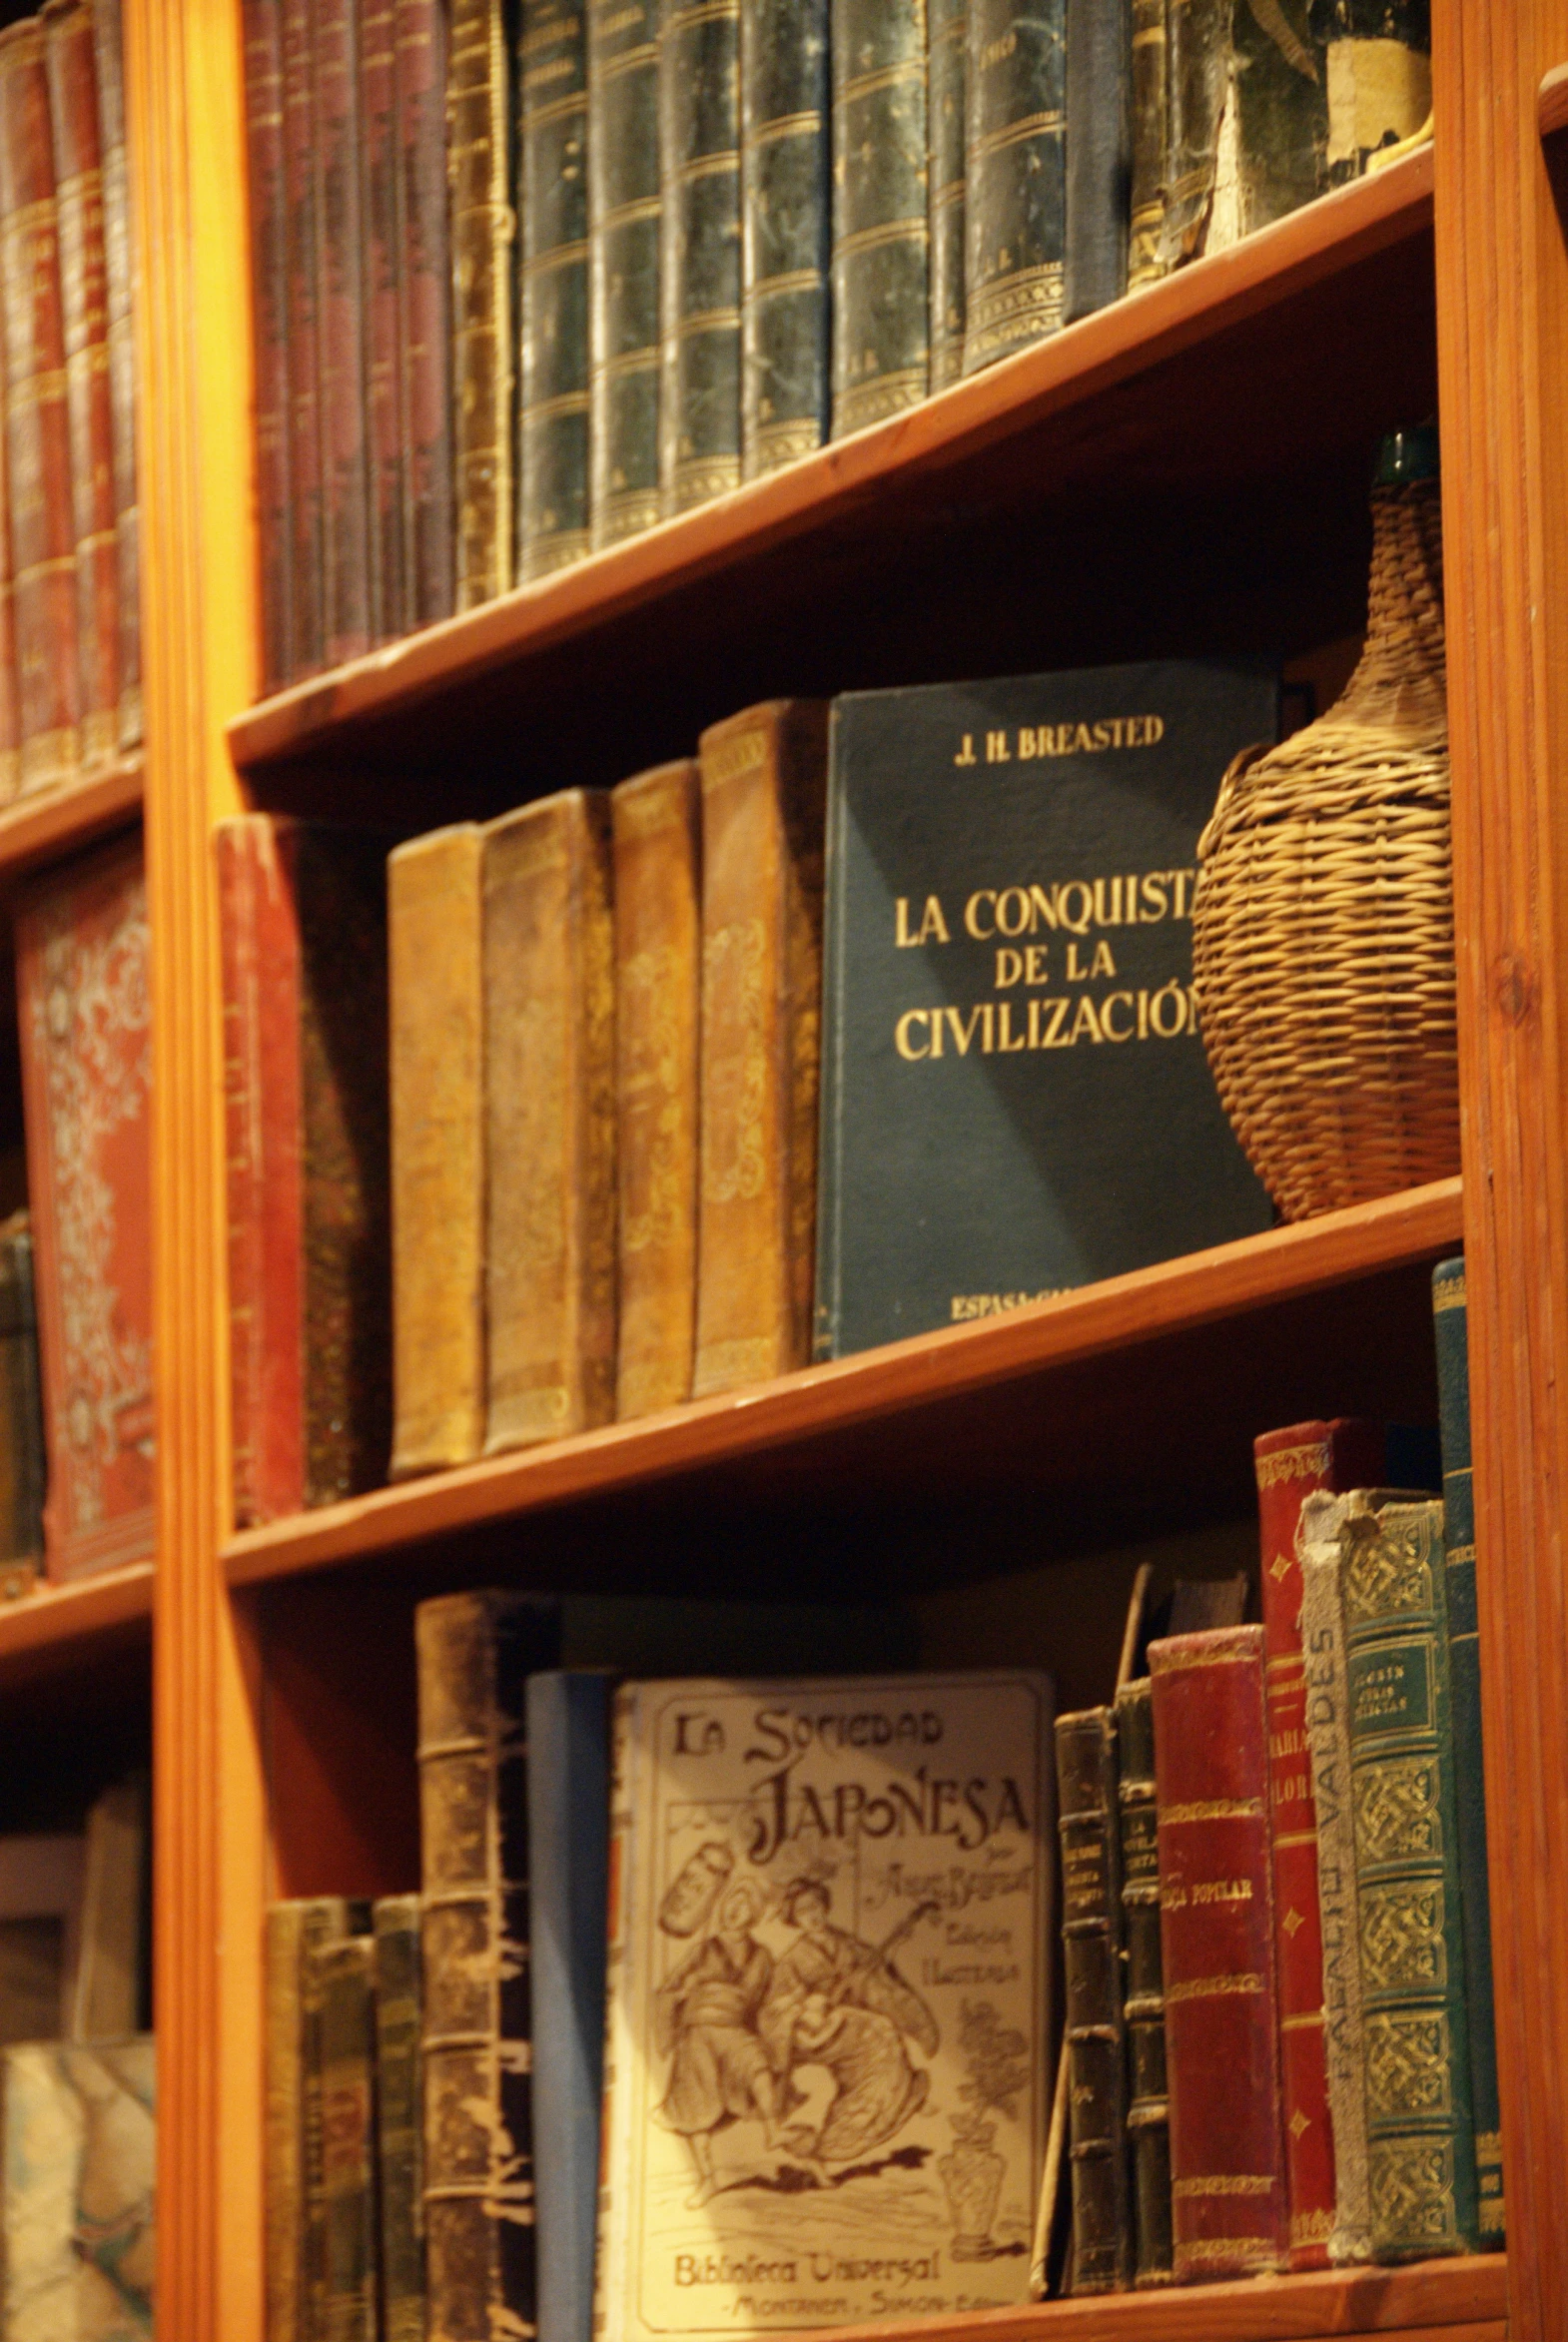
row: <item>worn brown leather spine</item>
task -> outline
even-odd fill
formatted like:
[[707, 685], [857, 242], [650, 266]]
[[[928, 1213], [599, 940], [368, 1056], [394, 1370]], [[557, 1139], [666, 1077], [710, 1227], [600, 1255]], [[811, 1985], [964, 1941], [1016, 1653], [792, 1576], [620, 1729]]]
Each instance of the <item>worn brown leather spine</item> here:
[[96, 58], [108, 299], [107, 333], [113, 423], [115, 514], [119, 600], [119, 748], [128, 752], [142, 743], [143, 725], [139, 582], [139, 514], [136, 449], [136, 359], [134, 309], [136, 275], [130, 225], [129, 162], [126, 124], [120, 0], [94, 0], [93, 21]]
[[513, 245], [515, 234], [509, 162], [509, 74], [502, 0], [452, 0], [448, 58], [448, 160], [451, 250], [456, 608], [466, 610], [505, 590], [511, 582], [513, 543]]
[[47, 0], [39, 19], [44, 30], [56, 175], [60, 278], [71, 448], [78, 626], [80, 755], [85, 766], [110, 760], [117, 752], [119, 593], [117, 566], [113, 428], [108, 350], [108, 294], [92, 0]]
[[480, 1452], [484, 1430], [484, 1120], [481, 922], [482, 831], [470, 822], [435, 831], [395, 849], [388, 866], [390, 979], [394, 1359], [394, 1419], [392, 1476], [397, 1479], [471, 1460]]
[[69, 778], [80, 762], [75, 530], [52, 131], [43, 32], [37, 19], [26, 19], [0, 34], [0, 275], [3, 279], [10, 511], [21, 710], [21, 787], [25, 792]]
[[257, 493], [262, 670], [262, 689], [271, 693], [289, 681], [291, 659], [292, 533], [288, 428], [287, 216], [284, 174], [281, 0], [243, 0], [254, 332]]
[[422, 2135], [420, 1904], [417, 1895], [382, 1899], [374, 1907], [376, 2020], [379, 2231], [383, 2342], [425, 2342], [425, 2303], [422, 2201]]
[[691, 1392], [695, 1314], [698, 1133], [698, 1050], [700, 1003], [700, 792], [697, 764], [691, 759], [654, 769], [620, 785], [612, 794], [615, 914], [619, 1315], [615, 1412], [624, 1420], [682, 1402]]
[[346, 1936], [350, 1909], [341, 1899], [323, 1898], [276, 1903], [267, 1911], [265, 1937], [264, 2090], [264, 2239], [268, 2342], [317, 2342], [319, 2301], [313, 2298], [311, 2193], [320, 2168], [320, 2091], [306, 1972], [315, 1948]]
[[524, 1597], [481, 1590], [424, 1601], [416, 1612], [423, 1934], [425, 2342], [484, 2342], [533, 2332], [535, 2265], [532, 2167], [527, 1883], [525, 1681], [528, 1671], [552, 1664], [548, 1611]]
[[483, 927], [486, 1134], [487, 1455], [587, 1428], [613, 1418], [615, 1361], [615, 1174], [614, 992], [609, 798], [607, 792], [568, 790], [488, 824], [484, 838]]
[[287, 295], [292, 603], [291, 677], [295, 680], [320, 668], [325, 656], [322, 429], [318, 375], [320, 334], [319, 275], [322, 240], [319, 178], [315, 167], [316, 117], [311, 0], [282, 0], [283, 125], [287, 239]]
[[821, 1003], [821, 936], [828, 709], [824, 702], [766, 702], [706, 731], [700, 742], [703, 859], [699, 1254], [694, 1395], [702, 1396], [763, 1380], [806, 1364], [811, 1351]]
[[1165, 214], [1169, 124], [1168, 64], [1169, 60], [1168, 0], [1132, 0], [1130, 93], [1132, 145], [1131, 219], [1128, 281], [1129, 291], [1159, 280], [1170, 267], [1161, 250]]
[[318, 2007], [322, 2149], [321, 2153], [323, 2310], [318, 2342], [379, 2342], [379, 2307], [376, 2182], [374, 1939], [361, 1933], [320, 1947], [312, 1954], [312, 1993]]
[[1066, 1990], [1065, 2040], [1069, 2064], [1073, 2225], [1073, 2289], [1076, 2296], [1125, 2290], [1133, 2280], [1133, 2214], [1129, 2195], [1124, 1941], [1117, 1798], [1118, 1764], [1115, 1716], [1106, 1706], [1056, 1719], [1058, 1806], [1063, 1885], [1063, 1948]]
[[404, 339], [402, 384], [405, 621], [413, 629], [450, 615], [453, 604], [453, 535], [449, 278], [445, 130], [447, 42], [445, 0], [394, 0]]
[[364, 254], [360, 109], [356, 41], [357, 0], [314, 0], [317, 166], [320, 182], [321, 259], [319, 283], [319, 351], [323, 483], [323, 522], [326, 658], [332, 666], [362, 655], [371, 645], [371, 553], [368, 497]]
[[[0, 804], [15, 797], [21, 786], [21, 712], [10, 506], [8, 429], [0, 426]], [[5, 394], [4, 336], [0, 332], [0, 399]]]
[[401, 415], [403, 356], [399, 143], [396, 95], [394, 0], [363, 0], [359, 24], [359, 87], [363, 180], [362, 195], [365, 364], [365, 432], [368, 502], [370, 634], [379, 643], [404, 633], [404, 434]]

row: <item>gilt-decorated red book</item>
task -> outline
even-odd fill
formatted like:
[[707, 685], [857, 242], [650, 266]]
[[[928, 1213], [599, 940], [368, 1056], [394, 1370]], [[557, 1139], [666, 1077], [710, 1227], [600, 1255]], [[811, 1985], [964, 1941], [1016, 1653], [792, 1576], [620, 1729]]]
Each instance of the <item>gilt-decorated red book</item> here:
[[51, 1579], [73, 1579], [150, 1556], [154, 1545], [154, 1438], [149, 1082], [151, 1048], [146, 897], [141, 844], [137, 838], [59, 870], [27, 890], [19, 904], [16, 928], [21, 1053], [48, 1466], [44, 1545]]
[[1378, 1485], [1384, 1475], [1384, 1434], [1380, 1424], [1347, 1418], [1299, 1423], [1262, 1434], [1253, 1442], [1260, 1530], [1262, 1606], [1266, 1641], [1269, 1768], [1282, 2107], [1289, 2188], [1289, 2265], [1293, 2271], [1327, 2267], [1335, 2213], [1335, 2169], [1324, 2050], [1323, 1943], [1318, 1894], [1317, 1851], [1301, 1630], [1302, 1578], [1295, 1533], [1307, 1495]]
[[1174, 2274], [1178, 2283], [1244, 2276], [1283, 2268], [1288, 2249], [1288, 2205], [1280, 2107], [1268, 1810], [1263, 1627], [1241, 1626], [1156, 1641], [1149, 1650], [1154, 1715], [1173, 2196]]

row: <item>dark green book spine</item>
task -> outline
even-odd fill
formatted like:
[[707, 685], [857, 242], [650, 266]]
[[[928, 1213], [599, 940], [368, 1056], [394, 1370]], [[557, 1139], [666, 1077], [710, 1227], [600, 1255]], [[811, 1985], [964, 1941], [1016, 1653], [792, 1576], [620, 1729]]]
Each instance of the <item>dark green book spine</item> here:
[[660, 176], [658, 118], [659, 0], [591, 0], [588, 19], [589, 321], [590, 383], [589, 412], [590, 526], [593, 547], [601, 548], [651, 525], [660, 517], [659, 466], [660, 326]]
[[378, 2157], [383, 2342], [425, 2342], [425, 2300], [422, 2224], [420, 1907], [416, 1895], [381, 1900], [374, 1910]]
[[742, 459], [746, 478], [760, 476], [820, 446], [826, 432], [828, 400], [828, 271], [830, 255], [828, 0], [743, 0], [741, 19], [741, 134], [743, 238], [742, 349]]
[[967, 309], [965, 373], [970, 375], [1061, 327], [1064, 314], [1066, 240], [1067, 0], [1040, 0], [1027, 12], [1013, 0], [970, 0], [967, 42]]
[[1229, 78], [1229, 0], [1168, 0], [1168, 137], [1164, 211], [1160, 257], [1164, 270], [1181, 265], [1199, 251], [1213, 199], [1218, 135]]
[[929, 385], [929, 251], [926, 0], [832, 0], [833, 160], [834, 191], [832, 435], [837, 438], [891, 416], [925, 397]]
[[1328, 116], [1325, 50], [1307, 30], [1305, 0], [1280, 0], [1270, 9], [1237, 8], [1234, 13], [1231, 88], [1235, 108], [1236, 190], [1235, 234], [1241, 237], [1274, 222], [1315, 198], [1326, 186]]
[[740, 483], [740, 307], [739, 0], [669, 0], [659, 44], [659, 138], [664, 193], [661, 249], [663, 350], [660, 422], [660, 482], [663, 512], [672, 516], [726, 492]]
[[1173, 2282], [1173, 2225], [1152, 1686], [1146, 1677], [1124, 1686], [1117, 1694], [1120, 1826], [1126, 1971], [1125, 2002], [1129, 2098], [1127, 2120], [1131, 2158], [1136, 2285], [1142, 2289]]
[[1352, 1510], [1341, 1532], [1347, 1695], [1358, 1892], [1373, 2251], [1385, 2263], [1474, 2250], [1478, 2237], [1456, 1788], [1441, 1506], [1434, 1501]]
[[935, 392], [962, 376], [965, 327], [966, 147], [966, 44], [968, 0], [928, 0], [929, 25], [928, 66], [930, 277], [930, 387]]
[[1132, 2220], [1127, 2181], [1127, 2073], [1123, 2006], [1122, 1898], [1118, 1813], [1116, 1728], [1112, 1710], [1103, 1707], [1056, 1720], [1059, 1825], [1063, 1871], [1063, 1924], [1073, 2211], [1073, 2288], [1075, 2295], [1123, 2290], [1133, 2277]]
[[1069, 324], [1120, 299], [1127, 289], [1131, 174], [1130, 51], [1131, 23], [1127, 0], [1067, 0], [1066, 125], [1066, 198], [1064, 318]]
[[588, 552], [588, 339], [587, 42], [580, 0], [522, 0], [517, 66], [522, 227], [518, 540], [520, 573], [524, 580], [543, 577]]
[[1467, 1341], [1467, 1304], [1464, 1261], [1462, 1255], [1437, 1264], [1432, 1281], [1442, 1439], [1447, 1611], [1469, 2029], [1480, 2239], [1483, 2247], [1498, 2248], [1505, 2242], [1505, 2200], [1496, 2048], [1483, 1755]]
[[1132, 159], [1131, 164], [1129, 290], [1154, 282], [1167, 273], [1169, 264], [1162, 257], [1168, 163], [1169, 109], [1168, 70], [1169, 57], [1168, 0], [1132, 0], [1130, 85]]

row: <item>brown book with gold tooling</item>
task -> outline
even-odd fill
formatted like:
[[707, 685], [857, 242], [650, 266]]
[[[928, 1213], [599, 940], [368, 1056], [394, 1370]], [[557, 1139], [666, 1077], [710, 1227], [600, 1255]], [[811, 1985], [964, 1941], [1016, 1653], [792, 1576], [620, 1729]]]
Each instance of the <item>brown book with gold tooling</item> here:
[[619, 1316], [617, 1358], [617, 1413], [623, 1420], [681, 1402], [691, 1390], [696, 1287], [700, 880], [700, 795], [697, 764], [688, 760], [657, 768], [622, 784], [611, 794], [615, 907]]
[[116, 563], [119, 592], [119, 747], [123, 752], [138, 747], [144, 735], [140, 630], [140, 541], [136, 443], [135, 264], [131, 238], [128, 147], [120, 0], [95, 0], [93, 16], [100, 137], [108, 303], [107, 344], [113, 422]]
[[605, 791], [569, 790], [508, 814], [485, 829], [482, 912], [487, 1179], [486, 1285], [488, 1340], [486, 1453], [495, 1453], [604, 1423], [614, 1415], [615, 1336], [614, 994], [609, 797]]
[[391, 1043], [394, 1424], [391, 1471], [394, 1479], [465, 1462], [478, 1455], [484, 1435], [484, 1182], [483, 990], [480, 933], [482, 832], [476, 823], [446, 827], [395, 848], [388, 864]]
[[316, 2342], [322, 2305], [319, 2259], [322, 2143], [319, 2015], [311, 1989], [313, 1959], [318, 1948], [350, 1935], [359, 1908], [333, 1897], [276, 1902], [267, 1912], [264, 1952], [264, 2244], [268, 2342]]
[[807, 1363], [811, 1348], [821, 985], [822, 893], [828, 714], [823, 702], [799, 700], [764, 703], [706, 731], [701, 740], [703, 866], [699, 1255], [694, 1393], [701, 1396], [766, 1379]]

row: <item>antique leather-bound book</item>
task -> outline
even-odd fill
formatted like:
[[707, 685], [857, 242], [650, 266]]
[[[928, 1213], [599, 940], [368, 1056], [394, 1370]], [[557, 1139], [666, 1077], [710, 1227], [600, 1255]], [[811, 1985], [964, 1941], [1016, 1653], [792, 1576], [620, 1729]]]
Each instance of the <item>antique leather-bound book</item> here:
[[1168, 145], [1160, 260], [1165, 271], [1180, 265], [1201, 251], [1214, 191], [1218, 137], [1230, 80], [1230, 23], [1233, 0], [1168, 0]]
[[319, 2008], [311, 1987], [315, 1951], [354, 1932], [363, 1909], [340, 1898], [314, 1898], [274, 1903], [266, 1913], [264, 1955], [264, 2243], [268, 2342], [314, 2342], [322, 2332], [321, 2207], [322, 2125]]
[[1505, 2204], [1496, 2049], [1484, 1777], [1467, 1342], [1467, 1299], [1463, 1255], [1438, 1263], [1432, 1277], [1442, 1439], [1445, 1574], [1460, 1870], [1462, 1890], [1479, 2235], [1483, 2248], [1496, 2248], [1505, 2241]]
[[358, 1934], [320, 1945], [311, 1952], [311, 1989], [318, 2003], [321, 2110], [321, 2209], [323, 2316], [319, 2329], [324, 2342], [380, 2342], [376, 2174], [376, 2125], [375, 1939]]
[[617, 787], [610, 798], [614, 857], [618, 1225], [618, 1311], [616, 1412], [623, 1420], [679, 1403], [691, 1394], [696, 1299], [700, 974], [700, 790], [696, 762], [682, 761], [639, 776]]
[[900, 411], [927, 395], [930, 376], [926, 0], [831, 0], [834, 214], [832, 275], [833, 355], [831, 436], [841, 437]]
[[552, 1606], [505, 1593], [479, 1590], [423, 1602], [416, 1613], [422, 1900], [424, 2130], [423, 2172], [427, 2342], [455, 2342], [532, 2329], [535, 2303], [535, 2216], [532, 2156], [525, 1686], [526, 1675], [554, 1663], [557, 1618]]
[[1056, 1719], [1058, 1817], [1063, 1869], [1063, 1926], [1073, 2213], [1073, 2294], [1122, 2291], [1133, 2276], [1133, 2220], [1128, 2187], [1127, 2080], [1116, 1719], [1110, 1707]]
[[1336, 186], [1361, 175], [1378, 150], [1414, 136], [1429, 118], [1432, 106], [1430, 0], [1309, 0], [1310, 29], [1326, 48], [1327, 134], [1327, 179]]
[[1132, 163], [1131, 76], [1131, 23], [1127, 0], [1066, 0], [1066, 193], [1063, 321], [1071, 323], [1123, 297], [1128, 281]]
[[1130, 28], [1130, 89], [1131, 135], [1129, 290], [1135, 290], [1164, 276], [1170, 264], [1162, 257], [1168, 159], [1169, 107], [1168, 73], [1169, 51], [1168, 20], [1169, 0], [1132, 0]]
[[1339, 1530], [1359, 1915], [1373, 2250], [1380, 2262], [1474, 2250], [1478, 2237], [1461, 1880], [1457, 1825], [1457, 1756], [1452, 1731], [1442, 1509], [1436, 1500], [1409, 1503], [1356, 1492]]
[[487, 1206], [485, 1258], [488, 1359], [485, 1453], [491, 1454], [609, 1421], [615, 1412], [615, 1131], [614, 962], [609, 798], [605, 791], [567, 790], [489, 823], [483, 839], [483, 970]]
[[45, 1475], [31, 1217], [23, 1209], [0, 1224], [0, 1572], [8, 1581], [19, 1567], [42, 1563]]
[[447, 152], [449, 207], [456, 609], [470, 608], [505, 590], [513, 579], [513, 285], [515, 221], [511, 202], [509, 73], [503, 0], [451, 0], [447, 59]]
[[154, 1543], [154, 1421], [152, 1337], [148, 925], [141, 842], [135, 837], [48, 875], [19, 895], [16, 925], [21, 1058], [48, 1459], [45, 1542], [51, 1578], [74, 1578], [152, 1555]]
[[1288, 2212], [1278, 2076], [1278, 2043], [1267, 1809], [1268, 1779], [1263, 1627], [1242, 1626], [1153, 1642], [1149, 1649], [1154, 1711], [1173, 2199], [1174, 2273], [1178, 2283], [1251, 2275], [1285, 2266]]
[[1172, 2282], [1172, 2201], [1153, 1709], [1151, 1681], [1146, 1677], [1123, 1685], [1116, 1697], [1122, 1890], [1126, 1957], [1125, 2020], [1128, 2062], [1128, 2115], [1136, 2286], [1142, 2289]]
[[290, 484], [288, 298], [288, 223], [283, 128], [282, 0], [243, 0], [254, 332], [256, 480], [263, 691], [274, 692], [290, 681], [293, 661], [292, 570], [294, 520]]
[[1325, 188], [1328, 123], [1325, 54], [1308, 27], [1306, 0], [1279, 0], [1273, 8], [1238, 7], [1232, 16], [1229, 89], [1216, 152], [1215, 193], [1203, 249], [1213, 252], [1307, 204]]
[[120, 749], [127, 752], [140, 744], [143, 734], [140, 626], [140, 540], [136, 450], [136, 355], [133, 304], [136, 275], [131, 237], [128, 146], [126, 125], [120, 0], [95, 0], [93, 16], [99, 113], [108, 297], [107, 340], [112, 397], [117, 564], [120, 600], [119, 633]]
[[828, 278], [831, 226], [828, 0], [742, 0], [740, 49], [743, 248], [742, 337], [742, 448], [744, 476], [752, 479], [816, 448], [827, 434], [829, 380]]
[[587, 38], [582, 0], [521, 0], [518, 75], [522, 252], [520, 276], [521, 347], [518, 544], [522, 578], [542, 578], [589, 550], [588, 493], [588, 327]]
[[[11, 528], [9, 522], [9, 431], [0, 426], [0, 804], [16, 797], [21, 786], [21, 706]], [[0, 389], [4, 382], [4, 337], [0, 332]]]
[[229, 1211], [229, 1273], [235, 1510], [239, 1525], [258, 1523], [381, 1485], [387, 1470], [390, 1417], [385, 840], [371, 833], [266, 814], [223, 821], [217, 832], [224, 1012]]
[[423, 2257], [421, 2019], [421, 1930], [419, 1897], [401, 1896], [378, 1900], [373, 1911], [379, 2270], [384, 2342], [424, 2342], [425, 2287]]
[[85, 765], [111, 760], [118, 751], [120, 595], [117, 564], [113, 421], [108, 344], [108, 294], [103, 179], [93, 21], [96, 0], [46, 0], [39, 20], [44, 29], [57, 186], [58, 243], [71, 449], [76, 561], [80, 756]]
[[320, 236], [318, 349], [323, 490], [325, 657], [330, 666], [362, 655], [371, 645], [372, 586], [367, 443], [364, 242], [360, 99], [356, 36], [358, 0], [312, 0]]
[[395, 0], [364, 0], [359, 17], [359, 117], [361, 129], [363, 254], [362, 265], [368, 543], [369, 631], [373, 642], [398, 637], [407, 629], [404, 609], [405, 495], [402, 473], [405, 439], [401, 408], [403, 367], [401, 182], [396, 80]]
[[929, 252], [930, 388], [935, 392], [962, 376], [966, 307], [966, 85], [968, 0], [928, 0]]
[[43, 29], [36, 18], [15, 23], [0, 34], [0, 266], [6, 292], [3, 308], [10, 532], [19, 684], [22, 791], [43, 787], [70, 777], [79, 762], [76, 549], [70, 423], [58, 246], [55, 171]]
[[659, 0], [588, 0], [590, 400], [590, 520], [592, 543], [596, 549], [652, 524], [659, 518], [660, 297], [660, 177], [658, 95]]
[[[967, 218], [965, 374], [972, 374], [1062, 325], [1066, 240], [1067, 0], [1046, 0], [1032, 11], [1019, 11], [1012, 0], [970, 0], [967, 38]], [[1102, 95], [1086, 85], [1086, 102], [1098, 107]]]
[[741, 477], [740, 411], [741, 215], [740, 211], [739, 0], [665, 0], [659, 43], [659, 134], [662, 189], [661, 297], [663, 345], [660, 402], [660, 485], [664, 515], [682, 512], [738, 485]]
[[694, 1395], [704, 1397], [804, 1366], [810, 1356], [821, 1010], [821, 933], [827, 706], [817, 701], [777, 701], [751, 709], [703, 733], [700, 744], [702, 804], [702, 968], [698, 1263]]
[[391, 1476], [395, 1479], [472, 1460], [483, 1446], [485, 1412], [483, 965], [481, 947], [482, 831], [470, 822], [440, 829], [395, 848], [388, 863], [390, 996], [394, 1419]]
[[282, 0], [283, 139], [287, 230], [287, 339], [289, 374], [289, 493], [292, 518], [291, 593], [293, 640], [290, 678], [297, 679], [321, 668], [326, 654], [324, 543], [324, 458], [319, 378], [322, 328], [320, 292], [324, 237], [318, 168], [313, 14], [311, 0]]
[[1334, 2153], [1325, 2064], [1323, 1943], [1318, 1904], [1317, 1850], [1302, 1639], [1302, 1585], [1296, 1535], [1303, 1502], [1312, 1493], [1375, 1485], [1383, 1478], [1384, 1438], [1381, 1425], [1350, 1419], [1299, 1423], [1263, 1434], [1253, 1441], [1260, 1530], [1262, 1607], [1267, 1646], [1270, 1813], [1280, 2026], [1280, 2068], [1290, 2207], [1290, 2268], [1324, 2268], [1335, 2219]]
[[404, 439], [401, 470], [404, 507], [405, 624], [416, 629], [449, 615], [453, 605], [452, 427], [450, 417], [450, 255], [448, 238], [445, 133], [447, 14], [440, 0], [394, 0], [395, 52], [403, 352], [400, 409]]

